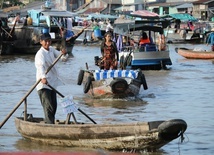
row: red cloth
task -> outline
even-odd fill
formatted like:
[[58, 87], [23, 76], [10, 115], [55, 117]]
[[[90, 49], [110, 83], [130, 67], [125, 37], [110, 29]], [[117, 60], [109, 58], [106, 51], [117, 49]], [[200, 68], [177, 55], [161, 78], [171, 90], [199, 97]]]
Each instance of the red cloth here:
[[145, 39], [141, 38], [139, 42], [139, 44], [141, 44], [150, 43], [150, 42], [149, 38]]

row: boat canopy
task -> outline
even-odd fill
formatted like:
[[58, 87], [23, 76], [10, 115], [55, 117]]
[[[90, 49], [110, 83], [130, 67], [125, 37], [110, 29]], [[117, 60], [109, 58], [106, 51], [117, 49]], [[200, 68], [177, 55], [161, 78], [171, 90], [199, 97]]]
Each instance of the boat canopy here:
[[29, 10], [28, 13], [33, 20], [33, 26], [39, 26], [41, 22], [42, 21], [46, 21], [47, 26], [50, 27], [51, 22], [52, 18], [51, 20], [52, 16], [54, 18], [65, 18], [74, 17], [76, 14], [72, 12], [66, 11], [62, 11], [49, 9], [45, 10], [40, 9], [36, 10], [32, 9], [34, 10]]
[[90, 18], [94, 17], [92, 18], [105, 19], [116, 19], [119, 17], [117, 16], [105, 14], [98, 14], [94, 13], [96, 14], [89, 14], [88, 17]]
[[162, 34], [163, 34], [163, 30], [166, 26], [167, 28], [168, 21], [134, 21], [136, 22], [126, 23], [120, 23], [114, 24], [114, 33], [122, 35], [129, 35], [130, 31], [140, 31], [138, 30], [149, 31], [158, 32]]
[[164, 19], [169, 18], [180, 19], [180, 20], [185, 22], [190, 21], [197, 21], [197, 19], [191, 15], [187, 13], [173, 13], [175, 14], [171, 14], [160, 17], [162, 18], [166, 18]]
[[138, 11], [131, 12], [130, 15], [134, 17], [137, 17], [149, 19], [159, 19], [159, 15], [153, 12], [151, 12], [147, 10], [136, 10]]

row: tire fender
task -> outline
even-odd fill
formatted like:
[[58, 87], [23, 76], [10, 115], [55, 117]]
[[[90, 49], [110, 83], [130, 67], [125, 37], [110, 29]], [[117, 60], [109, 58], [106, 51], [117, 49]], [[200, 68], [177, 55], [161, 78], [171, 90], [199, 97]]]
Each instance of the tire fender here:
[[77, 85], [81, 85], [84, 77], [84, 70], [80, 70], [78, 76]]
[[84, 46], [86, 43], [87, 45], [87, 41], [86, 37], [83, 41]]
[[141, 79], [141, 83], [143, 84], [144, 90], [147, 90], [148, 88], [145, 76], [142, 72]]
[[87, 93], [89, 90], [91, 86], [92, 82], [92, 77], [90, 76], [88, 76], [87, 80], [84, 86], [84, 93]]
[[162, 123], [158, 126], [159, 137], [167, 141], [170, 141], [177, 138], [183, 134], [186, 130], [187, 128], [187, 124], [184, 120], [180, 119], [171, 119], [173, 120], [166, 121]]
[[124, 93], [127, 89], [128, 88], [128, 84], [126, 80], [121, 78], [117, 78], [113, 80], [113, 82], [112, 80], [110, 84], [112, 92], [116, 94], [120, 93]]

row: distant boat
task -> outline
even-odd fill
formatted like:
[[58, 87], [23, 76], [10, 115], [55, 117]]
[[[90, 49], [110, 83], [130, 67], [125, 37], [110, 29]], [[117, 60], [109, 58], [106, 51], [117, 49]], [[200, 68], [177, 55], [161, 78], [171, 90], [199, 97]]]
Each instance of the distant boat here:
[[177, 48], [175, 49], [178, 54], [186, 58], [191, 59], [214, 59], [214, 51], [202, 51], [204, 50], [196, 51], [192, 50], [194, 49], [182, 48]]
[[[119, 54], [120, 59], [120, 63], [122, 63], [124, 68], [139, 69], [137, 68], [146, 69], [166, 69], [167, 65], [172, 65], [171, 59], [169, 53], [169, 49], [167, 45], [165, 44], [163, 49], [159, 50], [161, 46], [157, 43], [155, 39], [158, 38], [159, 34], [163, 34], [164, 27], [160, 26], [156, 26], [159, 22], [161, 24], [159, 25], [164, 25], [164, 22], [159, 20], [152, 20], [147, 20], [133, 21], [129, 23], [124, 22], [124, 23], [119, 22], [114, 24], [114, 33], [119, 34], [117, 35], [127, 36], [133, 40], [134, 40], [135, 44], [135, 46], [123, 46], [120, 51]], [[140, 45], [139, 42], [141, 36], [143, 32], [147, 34], [150, 41], [150, 43], [145, 43]], [[118, 43], [122, 41], [116, 40], [118, 41]]]
[[[13, 41], [13, 52], [11, 53], [26, 54], [35, 54], [41, 46], [40, 43], [40, 35], [43, 33], [50, 33], [52, 42], [52, 47], [53, 45], [56, 49], [60, 49], [60, 48], [65, 40], [66, 39], [63, 39], [60, 31], [61, 27], [65, 26], [65, 22], [63, 22], [63, 19], [72, 18], [75, 14], [71, 12], [67, 11], [62, 11], [54, 9], [52, 9], [49, 3], [48, 3], [43, 6], [41, 6], [41, 9], [36, 9], [28, 10], [28, 14], [31, 19], [32, 22], [28, 25], [23, 25], [23, 22], [21, 22], [17, 21], [16, 24], [10, 23], [9, 26], [11, 29], [14, 28], [15, 39]], [[68, 53], [72, 51], [68, 48], [70, 48], [67, 43]]]
[[1, 11], [0, 12], [0, 23], [1, 21], [0, 30], [0, 55], [3, 55], [12, 53], [13, 49], [13, 43], [14, 37], [15, 37], [13, 32], [11, 28], [9, 28], [8, 23], [8, 15], [5, 13]]

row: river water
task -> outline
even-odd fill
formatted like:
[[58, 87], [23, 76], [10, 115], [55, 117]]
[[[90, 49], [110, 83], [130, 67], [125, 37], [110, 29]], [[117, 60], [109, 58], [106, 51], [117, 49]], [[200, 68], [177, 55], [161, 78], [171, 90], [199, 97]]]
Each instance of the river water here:
[[[188, 126], [184, 136], [185, 138], [184, 142], [180, 144], [180, 139], [177, 139], [164, 146], [156, 152], [150, 153], [145, 152], [141, 154], [160, 155], [172, 154], [195, 155], [206, 155], [213, 154], [214, 150], [214, 108], [213, 104], [214, 90], [213, 86], [214, 80], [214, 65], [212, 60], [192, 60], [183, 58], [174, 51], [175, 47], [187, 47], [192, 48], [197, 45], [185, 44], [186, 45], [179, 44], [175, 45], [169, 45], [170, 49], [170, 55], [173, 65], [168, 67], [168, 70], [144, 71], [148, 86], [148, 90], [141, 90], [139, 97], [120, 100], [104, 99], [106, 100], [94, 100], [87, 97], [83, 92], [82, 86], [76, 85], [78, 73], [81, 68], [86, 69], [85, 63], [87, 62], [90, 70], [98, 68], [94, 64], [94, 56], [100, 55], [99, 47], [83, 46], [75, 46], [73, 50], [73, 56], [69, 57], [68, 61], [64, 62], [60, 61], [57, 63], [64, 85], [58, 86], [58, 91], [65, 95], [73, 95], [80, 108], [98, 123], [108, 123], [165, 120], [177, 118], [185, 120]], [[11, 56], [0, 56], [0, 77], [1, 81], [0, 86], [0, 121], [3, 121], [6, 117], [27, 93], [35, 83], [34, 55], [13, 55]], [[30, 151], [53, 152], [67, 152], [74, 151], [77, 149], [65, 147], [48, 146], [28, 141], [22, 138], [15, 128], [14, 117], [21, 116], [24, 108], [23, 103], [8, 120], [0, 130], [0, 152], [17, 151]], [[29, 96], [27, 100], [28, 104], [28, 113], [32, 113], [34, 116], [43, 117], [43, 112], [36, 90], [34, 90]], [[66, 115], [62, 112], [62, 108], [59, 104], [56, 116], [57, 119], [65, 119]], [[89, 121], [82, 115], [78, 113], [76, 115], [78, 121]], [[81, 151], [85, 150], [83, 147]]]

